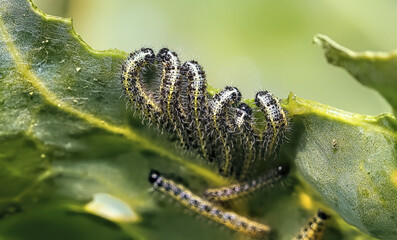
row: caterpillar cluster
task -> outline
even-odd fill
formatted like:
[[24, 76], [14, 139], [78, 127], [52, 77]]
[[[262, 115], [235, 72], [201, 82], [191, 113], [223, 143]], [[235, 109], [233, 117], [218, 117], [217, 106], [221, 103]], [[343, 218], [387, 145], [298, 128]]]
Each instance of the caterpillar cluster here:
[[[247, 104], [242, 102], [242, 95], [237, 88], [228, 86], [218, 93], [211, 97], [207, 90], [207, 84], [204, 69], [195, 61], [189, 61], [181, 64], [176, 53], [165, 48], [161, 49], [156, 55], [152, 49], [143, 48], [130, 54], [122, 66], [121, 82], [126, 95], [141, 112], [144, 118], [157, 125], [160, 129], [176, 136], [184, 148], [197, 150], [203, 158], [218, 165], [220, 173], [224, 176], [234, 175], [238, 179], [246, 179], [260, 159], [269, 159], [275, 156], [289, 127], [289, 123], [286, 112], [282, 107], [278, 98], [268, 91], [261, 91], [256, 94], [255, 102], [258, 109], [253, 109]], [[150, 89], [145, 74], [150, 67], [158, 69], [159, 75], [158, 79], [159, 91], [155, 92]], [[267, 121], [263, 123], [255, 121], [256, 111], [261, 111]]]
[[[280, 147], [290, 124], [286, 112], [282, 107], [278, 98], [268, 91], [261, 91], [256, 94], [255, 99], [256, 107], [252, 108], [242, 101], [242, 96], [237, 88], [228, 86], [213, 96], [208, 93], [205, 73], [202, 67], [195, 61], [189, 61], [181, 64], [176, 53], [164, 48], [155, 54], [153, 50], [148, 48], [143, 48], [130, 54], [122, 66], [121, 82], [126, 95], [147, 120], [155, 124], [162, 130], [178, 138], [182, 147], [196, 150], [204, 159], [218, 164], [220, 173], [225, 176], [234, 175], [235, 179], [243, 180], [249, 177], [260, 160], [274, 158]], [[194, 212], [238, 232], [255, 237], [262, 237], [270, 232], [271, 228], [265, 224], [259, 223], [222, 208], [218, 202], [239, 198], [261, 189], [270, 187], [288, 175], [290, 168], [286, 165], [281, 165], [252, 179], [215, 189], [207, 189], [202, 196], [195, 194], [185, 187], [164, 176], [155, 170], [151, 171], [148, 179], [154, 188]], [[322, 233], [324, 222], [328, 217], [325, 213], [320, 212], [302, 229], [296, 239], [320, 239]], [[153, 91], [146, 76], [148, 70], [157, 69], [157, 75], [158, 91]], [[264, 114], [265, 122], [258, 122], [255, 117], [260, 114]]]

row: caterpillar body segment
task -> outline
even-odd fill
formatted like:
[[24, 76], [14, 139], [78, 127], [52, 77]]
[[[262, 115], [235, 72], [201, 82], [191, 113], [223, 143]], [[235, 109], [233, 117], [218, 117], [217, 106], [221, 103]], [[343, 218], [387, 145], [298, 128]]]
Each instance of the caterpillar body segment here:
[[204, 192], [204, 196], [208, 199], [212, 201], [225, 201], [243, 197], [256, 191], [266, 188], [271, 187], [275, 183], [279, 181], [283, 178], [289, 174], [289, 166], [285, 165], [281, 165], [274, 169], [273, 169], [266, 173], [250, 181], [235, 184], [228, 186], [222, 187], [220, 188], [208, 189]]
[[194, 194], [183, 186], [163, 177], [158, 171], [152, 170], [149, 175], [149, 181], [156, 190], [175, 200], [182, 205], [192, 211], [213, 221], [223, 225], [235, 231], [255, 237], [262, 237], [270, 233], [271, 229], [269, 226], [250, 220], [233, 212], [226, 211], [210, 202]]

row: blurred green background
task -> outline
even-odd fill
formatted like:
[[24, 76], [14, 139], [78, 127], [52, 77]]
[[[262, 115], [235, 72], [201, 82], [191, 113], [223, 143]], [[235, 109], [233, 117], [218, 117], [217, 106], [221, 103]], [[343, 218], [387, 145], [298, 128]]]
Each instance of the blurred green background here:
[[263, 89], [269, 89], [281, 98], [286, 98], [290, 91], [302, 97], [353, 112], [375, 115], [385, 112], [391, 112], [390, 106], [374, 91], [362, 86], [343, 70], [327, 64], [320, 47], [312, 44], [312, 38], [317, 33], [325, 34], [347, 47], [357, 51], [371, 50], [376, 51], [388, 51], [397, 48], [397, 1], [391, 0], [374, 1], [370, 0], [331, 1], [287, 0], [225, 1], [227, 0], [212, 1], [208, 0], [194, 1], [171, 0], [167, 1], [103, 0], [34, 0], [35, 4], [47, 14], [74, 18], [74, 28], [91, 47], [100, 50], [115, 48], [129, 52], [144, 46], [148, 46], [158, 50], [163, 47], [167, 47], [180, 53], [181, 62], [196, 58], [206, 70], [209, 84], [220, 89], [229, 84], [239, 87], [245, 98], [253, 98], [256, 91]]

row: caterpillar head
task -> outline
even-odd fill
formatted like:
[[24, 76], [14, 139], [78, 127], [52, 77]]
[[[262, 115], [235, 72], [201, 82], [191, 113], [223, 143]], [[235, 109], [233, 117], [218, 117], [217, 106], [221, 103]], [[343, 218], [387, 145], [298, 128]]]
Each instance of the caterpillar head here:
[[149, 179], [149, 182], [153, 184], [154, 183], [155, 183], [160, 176], [160, 173], [159, 172], [155, 170], [151, 170], [149, 174], [148, 181]]

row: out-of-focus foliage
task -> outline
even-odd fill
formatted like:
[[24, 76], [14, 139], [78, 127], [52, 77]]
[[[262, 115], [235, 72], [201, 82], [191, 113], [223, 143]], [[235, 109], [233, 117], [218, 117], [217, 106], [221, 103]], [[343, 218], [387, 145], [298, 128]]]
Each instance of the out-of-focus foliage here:
[[329, 63], [334, 65], [343, 67], [362, 84], [378, 91], [382, 96], [388, 100], [394, 111], [397, 109], [397, 89], [396, 85], [397, 81], [397, 50], [390, 53], [378, 52], [369, 52], [358, 53], [342, 47], [325, 36], [318, 35], [314, 40], [324, 48], [326, 57]]
[[[218, 177], [215, 171], [188, 152], [182, 152], [157, 132], [141, 125], [140, 120], [132, 117], [120, 95], [119, 74], [126, 53], [117, 50], [98, 52], [86, 45], [73, 30], [70, 20], [45, 15], [25, 0], [0, 0], [0, 108], [0, 180], [2, 187], [0, 194], [0, 237], [7, 239], [165, 239], [240, 239], [236, 235], [182, 213], [180, 206], [170, 206], [157, 195], [149, 193], [150, 185], [147, 181], [148, 171], [153, 168], [178, 176], [192, 191], [199, 192], [209, 186], [220, 186], [232, 180]], [[397, 172], [395, 150], [397, 134], [395, 117], [387, 114], [375, 117], [352, 114], [290, 95], [283, 103], [295, 122], [290, 143], [285, 146], [279, 160], [291, 162], [293, 168], [289, 185], [231, 203], [231, 209], [272, 226], [276, 239], [291, 239], [310, 216], [320, 207], [332, 215], [325, 239], [370, 239], [372, 238], [348, 225], [339, 215], [363, 231], [387, 239], [394, 239], [396, 220]], [[322, 37], [318, 37], [322, 44], [333, 44]], [[343, 56], [344, 51], [335, 56]]]
[[311, 39], [317, 33], [323, 33], [343, 44], [359, 51], [370, 50], [388, 51], [396, 47], [397, 2], [393, 0], [349, 0], [318, 1], [304, 0], [297, 1], [291, 0], [270, 1], [266, 0], [243, 1], [211, 0], [194, 1], [172, 0], [168, 1], [154, 0], [138, 1], [134, 0], [34, 0], [42, 10], [49, 14], [73, 18], [76, 30], [89, 45], [96, 49], [106, 49], [115, 48], [129, 52], [147, 45], [157, 50], [164, 46], [179, 51], [182, 59], [187, 60], [196, 59], [203, 65], [212, 86], [222, 88], [226, 85], [233, 85], [239, 88], [245, 97], [251, 99], [259, 89], [269, 89], [278, 96], [285, 98], [291, 90], [299, 96], [352, 112], [375, 115], [391, 111], [387, 102], [374, 91], [363, 87], [340, 69], [329, 67], [321, 54], [319, 48], [313, 47]]

